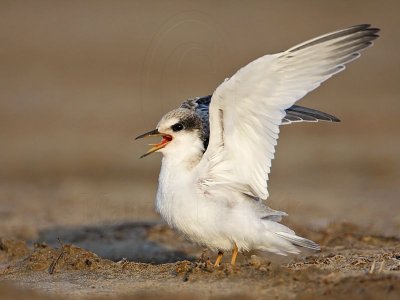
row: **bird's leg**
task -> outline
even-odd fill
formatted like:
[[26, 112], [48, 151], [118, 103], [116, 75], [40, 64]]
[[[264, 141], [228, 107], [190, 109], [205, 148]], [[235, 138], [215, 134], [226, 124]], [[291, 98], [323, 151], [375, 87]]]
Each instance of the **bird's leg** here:
[[215, 269], [217, 267], [218, 267], [221, 261], [223, 256], [223, 252], [221, 251], [219, 251], [218, 254], [218, 256], [214, 264]]
[[236, 260], [238, 253], [238, 248], [235, 242], [234, 247], [232, 251], [231, 264], [231, 265], [235, 265]]

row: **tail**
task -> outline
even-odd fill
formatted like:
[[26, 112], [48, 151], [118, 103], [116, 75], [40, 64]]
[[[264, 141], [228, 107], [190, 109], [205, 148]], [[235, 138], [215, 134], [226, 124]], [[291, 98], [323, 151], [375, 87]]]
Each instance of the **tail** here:
[[294, 231], [290, 229], [284, 225], [276, 222], [272, 220], [263, 219], [264, 228], [262, 233], [260, 233], [261, 239], [259, 244], [257, 248], [258, 250], [271, 252], [279, 255], [298, 254], [302, 251], [298, 248], [305, 248], [318, 251], [321, 247], [316, 243], [310, 240], [297, 236]]
[[288, 241], [294, 245], [296, 246], [305, 248], [318, 251], [320, 250], [320, 246], [316, 243], [310, 240], [297, 236], [297, 235], [284, 232], [276, 232], [275, 234]]

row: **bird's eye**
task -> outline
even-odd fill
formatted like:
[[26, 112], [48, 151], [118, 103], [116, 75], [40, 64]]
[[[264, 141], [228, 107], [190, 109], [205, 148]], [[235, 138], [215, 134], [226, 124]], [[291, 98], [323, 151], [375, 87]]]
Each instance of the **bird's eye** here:
[[171, 127], [174, 132], [181, 131], [181, 130], [185, 128], [184, 127], [181, 123], [177, 123], [171, 126]]

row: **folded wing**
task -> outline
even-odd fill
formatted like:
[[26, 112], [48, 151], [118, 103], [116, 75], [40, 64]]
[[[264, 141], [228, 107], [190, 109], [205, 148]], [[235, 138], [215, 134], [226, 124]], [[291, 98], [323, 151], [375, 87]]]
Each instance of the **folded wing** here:
[[[345, 64], [359, 57], [359, 52], [372, 45], [372, 41], [376, 39], [379, 30], [368, 25], [358, 25], [324, 35], [293, 47], [284, 52], [264, 56], [250, 63], [220, 85], [213, 94], [209, 112], [210, 126], [210, 139], [208, 147], [199, 165], [199, 169], [203, 171], [201, 183], [204, 188], [210, 188], [217, 185], [224, 185], [229, 188], [233, 188], [254, 197], [264, 199], [268, 198], [267, 182], [279, 132], [279, 125], [285, 122], [286, 110], [305, 95], [316, 88], [324, 81], [345, 68]], [[295, 109], [290, 115], [306, 113]]]

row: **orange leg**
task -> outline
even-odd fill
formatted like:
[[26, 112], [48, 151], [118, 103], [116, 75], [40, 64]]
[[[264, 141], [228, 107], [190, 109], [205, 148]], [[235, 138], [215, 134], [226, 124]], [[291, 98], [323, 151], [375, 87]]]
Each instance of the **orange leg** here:
[[231, 265], [235, 265], [236, 260], [238, 253], [238, 249], [236, 244], [234, 244], [234, 249], [232, 251]]
[[219, 251], [218, 254], [218, 256], [215, 262], [214, 267], [218, 267], [221, 261], [223, 256], [223, 252], [221, 251]]

